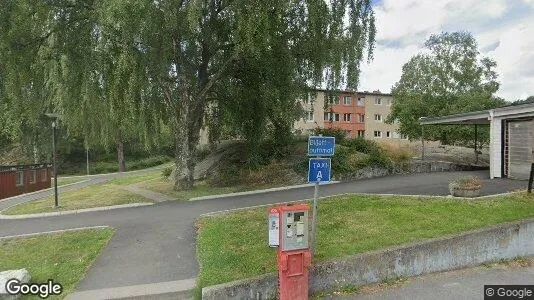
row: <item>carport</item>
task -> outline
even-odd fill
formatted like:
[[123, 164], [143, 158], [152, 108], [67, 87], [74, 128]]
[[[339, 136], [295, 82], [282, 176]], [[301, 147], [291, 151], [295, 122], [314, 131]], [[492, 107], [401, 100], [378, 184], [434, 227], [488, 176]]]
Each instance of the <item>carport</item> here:
[[[490, 125], [490, 141], [489, 145], [490, 161], [490, 178], [499, 178], [528, 179], [534, 155], [534, 103], [528, 104], [513, 106], [509, 106], [488, 110], [471, 112], [438, 117], [421, 118], [420, 123], [423, 125], [467, 125], [469, 126]], [[475, 141], [477, 139], [475, 130]]]

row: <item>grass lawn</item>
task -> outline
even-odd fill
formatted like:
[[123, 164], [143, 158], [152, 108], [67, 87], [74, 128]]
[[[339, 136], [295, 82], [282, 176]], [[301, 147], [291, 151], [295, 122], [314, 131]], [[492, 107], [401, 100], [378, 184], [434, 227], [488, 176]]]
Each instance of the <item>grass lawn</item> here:
[[122, 185], [128, 185], [157, 179], [162, 178], [162, 171], [160, 170], [156, 170], [148, 173], [140, 174], [136, 174], [118, 178], [113, 179], [108, 181], [109, 184]]
[[242, 186], [230, 187], [212, 187], [208, 186], [205, 182], [196, 182], [194, 188], [191, 190], [187, 190], [177, 191], [173, 190], [173, 184], [172, 180], [168, 180], [162, 178], [158, 179], [147, 181], [137, 184], [138, 187], [168, 195], [175, 198], [179, 200], [187, 200], [192, 198], [210, 195], [223, 194], [227, 193], [240, 192], [255, 189], [267, 188], [265, 187], [246, 187]]
[[102, 185], [93, 185], [78, 190], [65, 192], [59, 194], [59, 209], [53, 208], [54, 200], [53, 196], [17, 205], [2, 211], [2, 214], [8, 215], [27, 214], [48, 212], [72, 210], [95, 207], [110, 206], [115, 205], [144, 202], [152, 202], [150, 200], [138, 195], [121, 189], [117, 186], [107, 184]]
[[[42, 283], [50, 279], [63, 285], [63, 295], [51, 297], [46, 299], [61, 299], [74, 289], [76, 285], [85, 275], [87, 271], [103, 247], [107, 244], [113, 233], [113, 229], [91, 229], [80, 231], [51, 234], [25, 238], [0, 239], [0, 270], [6, 270], [26, 268], [30, 273], [32, 282]], [[37, 296], [30, 299], [39, 299]]]
[[[480, 200], [468, 201], [464, 200], [403, 197], [387, 197], [354, 195], [342, 196], [320, 201], [318, 215], [318, 247], [313, 262], [322, 261], [441, 236], [458, 233], [487, 226], [534, 216], [534, 196], [523, 193]], [[198, 288], [276, 271], [276, 250], [267, 246], [267, 232], [266, 228], [267, 206], [214, 217], [203, 217], [198, 222], [197, 253], [201, 269], [198, 279]]]

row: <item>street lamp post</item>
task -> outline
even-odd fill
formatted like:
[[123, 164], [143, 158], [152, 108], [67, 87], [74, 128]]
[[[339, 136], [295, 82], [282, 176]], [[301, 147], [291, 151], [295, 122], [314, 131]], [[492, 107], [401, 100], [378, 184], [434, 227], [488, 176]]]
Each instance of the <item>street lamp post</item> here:
[[57, 166], [57, 162], [56, 141], [57, 134], [56, 132], [58, 125], [58, 115], [56, 114], [47, 113], [46, 116], [52, 119], [53, 137], [52, 141], [53, 151], [53, 162], [54, 184], [54, 206], [56, 209], [59, 205], [58, 200], [58, 191], [57, 187], [58, 183]]

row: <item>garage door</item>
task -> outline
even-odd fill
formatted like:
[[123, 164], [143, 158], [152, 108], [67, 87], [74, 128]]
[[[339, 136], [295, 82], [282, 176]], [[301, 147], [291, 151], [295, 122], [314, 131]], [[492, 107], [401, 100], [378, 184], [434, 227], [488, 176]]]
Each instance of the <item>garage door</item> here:
[[509, 144], [508, 147], [509, 151], [508, 170], [508, 177], [516, 179], [528, 179], [533, 156], [534, 134], [534, 120], [529, 120], [527, 121], [512, 121], [508, 122], [508, 140]]

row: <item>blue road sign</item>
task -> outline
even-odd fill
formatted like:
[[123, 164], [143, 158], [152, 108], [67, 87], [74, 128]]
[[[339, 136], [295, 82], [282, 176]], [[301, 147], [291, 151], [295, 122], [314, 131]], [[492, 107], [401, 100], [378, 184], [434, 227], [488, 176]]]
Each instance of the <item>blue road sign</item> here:
[[308, 156], [333, 156], [335, 147], [335, 137], [312, 136], [310, 136], [308, 142]]
[[308, 182], [320, 183], [323, 182], [329, 182], [331, 178], [331, 158], [310, 158], [309, 161]]

